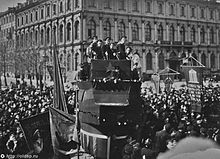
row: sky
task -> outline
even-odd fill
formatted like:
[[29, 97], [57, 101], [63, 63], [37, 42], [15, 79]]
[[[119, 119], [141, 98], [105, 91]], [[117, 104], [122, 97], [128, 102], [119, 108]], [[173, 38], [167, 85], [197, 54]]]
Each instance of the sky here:
[[27, 0], [0, 0], [0, 12], [6, 11], [8, 7], [12, 7], [15, 6], [13, 7], [17, 6], [17, 3], [21, 3], [22, 1], [22, 3], [26, 1]]

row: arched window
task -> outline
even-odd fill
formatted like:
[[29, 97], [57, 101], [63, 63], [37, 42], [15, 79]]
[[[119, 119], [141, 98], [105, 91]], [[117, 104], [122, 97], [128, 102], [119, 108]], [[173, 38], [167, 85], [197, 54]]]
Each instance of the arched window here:
[[71, 10], [71, 0], [67, 0], [67, 10]]
[[75, 33], [74, 31], [75, 35], [75, 39], [78, 40], [79, 38], [79, 22], [78, 19], [75, 23], [74, 27], [75, 29]]
[[213, 44], [214, 44], [215, 40], [214, 42], [214, 33], [215, 35], [214, 31], [213, 26], [210, 30], [210, 43]]
[[76, 53], [75, 56], [75, 71], [77, 71], [77, 69], [79, 62], [79, 53]]
[[71, 23], [69, 23], [71, 22], [67, 23], [67, 41], [70, 41], [71, 39]]
[[149, 51], [149, 53], [147, 53], [146, 58], [146, 69], [148, 70], [152, 70], [152, 55]]
[[57, 41], [57, 29], [55, 25], [53, 28], [52, 38], [53, 36], [52, 40], [53, 39], [52, 43], [56, 43]]
[[138, 11], [138, 0], [133, 0], [133, 11]]
[[41, 40], [41, 45], [45, 44], [44, 43], [44, 29], [41, 29], [41, 34], [40, 32]]
[[119, 11], [120, 10], [124, 10], [125, 8], [125, 0], [118, 0]]
[[205, 31], [203, 27], [202, 27], [200, 31], [200, 35], [201, 43], [205, 43]]
[[63, 2], [61, 0], [60, 5], [60, 13], [63, 13]]
[[185, 40], [185, 29], [183, 25], [180, 29], [180, 40], [184, 42]]
[[31, 30], [29, 33], [30, 41], [31, 46], [32, 44], [33, 36], [33, 32]]
[[172, 3], [170, 6], [170, 15], [174, 15], [174, 5]]
[[173, 41], [171, 42], [175, 41], [175, 30], [173, 26], [170, 26], [170, 31], [169, 29], [170, 33], [169, 31], [170, 38], [169, 36], [170, 40], [171, 41]]
[[71, 67], [71, 54], [68, 54], [67, 59], [67, 71], [70, 71]]
[[216, 54], [212, 53], [210, 58], [212, 58], [210, 60], [211, 64], [211, 68], [215, 68], [215, 55]]
[[151, 25], [149, 24], [147, 24], [145, 30], [145, 40], [147, 41], [151, 41]]
[[46, 36], [47, 39], [46, 42], [48, 44], [50, 44], [50, 28], [48, 26]]
[[96, 24], [94, 20], [92, 19], [91, 19], [88, 24], [88, 37], [91, 37], [96, 36]]
[[36, 29], [35, 34], [35, 43], [37, 46], [38, 42], [38, 31]]
[[25, 42], [26, 40], [25, 46], [29, 46], [29, 42], [30, 42], [28, 38], [28, 33], [26, 33], [25, 36]]
[[191, 42], [196, 42], [196, 32], [194, 27], [192, 27], [191, 30]]
[[103, 30], [104, 38], [109, 37], [111, 37], [111, 25], [109, 21], [105, 21], [104, 25], [103, 26]]
[[132, 29], [132, 39], [135, 40], [139, 40], [139, 33], [138, 24], [136, 23], [134, 23]]
[[206, 65], [206, 56], [204, 52], [201, 56], [201, 62], [205, 67]]
[[118, 38], [121, 39], [124, 35], [125, 37], [125, 26], [124, 22], [121, 21], [119, 24], [118, 29]]
[[63, 24], [61, 24], [60, 27], [59, 32], [60, 34], [59, 39], [62, 44], [63, 40]]
[[158, 13], [161, 14], [163, 13], [163, 5], [164, 4], [160, 3], [158, 5]]
[[61, 54], [59, 60], [61, 67], [63, 64], [63, 59], [64, 61], [63, 54]]
[[163, 28], [161, 24], [160, 24], [157, 30], [158, 38], [159, 41], [163, 41]]
[[159, 69], [164, 69], [164, 56], [162, 52], [161, 52], [158, 57], [159, 59]]

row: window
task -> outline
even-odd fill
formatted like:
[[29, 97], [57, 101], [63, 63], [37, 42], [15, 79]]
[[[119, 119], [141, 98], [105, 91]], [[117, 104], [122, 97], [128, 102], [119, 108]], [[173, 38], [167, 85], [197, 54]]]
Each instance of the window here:
[[133, 11], [138, 11], [138, 0], [133, 0]]
[[213, 26], [210, 30], [210, 43], [213, 44], [215, 43], [214, 34], [215, 34], [214, 31]]
[[152, 70], [152, 55], [149, 51], [146, 56], [146, 69], [148, 70]]
[[96, 24], [94, 20], [92, 19], [91, 19], [88, 24], [88, 37], [92, 37], [96, 35]]
[[124, 35], [125, 37], [125, 25], [123, 21], [122, 20], [119, 24], [118, 29], [118, 38], [121, 39]]
[[185, 29], [183, 25], [180, 29], [180, 39], [183, 43], [185, 40]]
[[169, 35], [170, 41], [173, 41], [171, 42], [175, 41], [175, 30], [173, 26], [170, 26], [169, 33], [170, 37]]
[[56, 6], [57, 8], [56, 4], [53, 4], [53, 15], [56, 15]]
[[201, 62], [205, 67], [206, 65], [206, 56], [204, 52], [201, 56]]
[[75, 0], [75, 5], [74, 6], [75, 8], [79, 8], [79, 0]]
[[162, 52], [161, 52], [158, 57], [159, 59], [159, 69], [164, 69], [164, 56]]
[[71, 10], [71, 0], [67, 0], [67, 11]]
[[159, 14], [163, 14], [163, 5], [164, 4], [160, 3], [158, 5], [158, 12]]
[[201, 18], [204, 19], [205, 17], [204, 8], [201, 8]]
[[162, 41], [163, 39], [163, 28], [161, 24], [160, 24], [157, 30], [158, 38], [159, 41]]
[[200, 35], [201, 43], [205, 43], [205, 31], [203, 27], [202, 27], [200, 31]]
[[195, 18], [195, 7], [191, 7], [191, 17], [194, 18]]
[[61, 24], [60, 27], [59, 32], [60, 34], [59, 38], [61, 44], [63, 41], [63, 24]]
[[125, 0], [118, 0], [119, 11], [120, 10], [125, 10]]
[[71, 39], [71, 25], [70, 21], [67, 25], [67, 41], [70, 41]]
[[180, 16], [185, 16], [185, 8], [182, 4], [180, 11]]
[[50, 44], [50, 28], [48, 26], [46, 36], [46, 43], [49, 44]]
[[95, 7], [95, 0], [90, 0], [88, 1], [89, 3], [89, 7]]
[[110, 9], [111, 7], [111, 1], [109, 0], [105, 0], [104, 4], [104, 8]]
[[[76, 40], [79, 39], [79, 33], [80, 35], [79, 28], [79, 21], [76, 21], [75, 24], [75, 38]], [[93, 33], [94, 35], [96, 34], [94, 33]], [[93, 27], [94, 27], [94, 26], [93, 25]], [[89, 31], [88, 30], [88, 32], [89, 32]], [[91, 32], [92, 34], [92, 31]]]
[[45, 44], [44, 43], [44, 31], [45, 30], [41, 29], [41, 34], [40, 32], [41, 38], [41, 45]]
[[104, 38], [109, 37], [111, 37], [111, 25], [109, 21], [105, 21], [104, 26], [103, 24], [103, 28]]
[[20, 18], [18, 18], [17, 25], [20, 26]]
[[211, 57], [210, 61], [211, 59], [210, 63], [211, 61], [211, 68], [215, 68], [215, 55], [216, 54], [212, 53], [210, 59]]
[[26, 25], [29, 21], [28, 20], [28, 14], [26, 14]]
[[135, 40], [139, 40], [139, 31], [138, 24], [136, 23], [134, 23], [132, 29], [132, 39]]
[[24, 24], [24, 19], [22, 15], [22, 21], [21, 19], [22, 23], [21, 21], [22, 25]]
[[50, 5], [48, 5], [47, 8], [47, 17], [51, 16], [50, 15]]
[[63, 13], [63, 2], [61, 0], [60, 5], [60, 13]]
[[32, 44], [32, 35], [33, 37], [31, 30], [29, 33], [30, 41], [31, 46]]
[[210, 10], [210, 19], [214, 19], [214, 11], [212, 10]]
[[33, 22], [33, 14], [31, 12], [30, 17], [30, 22]]
[[174, 15], [174, 5], [172, 3], [170, 6], [170, 15]]
[[41, 19], [45, 18], [44, 17], [44, 8], [42, 8], [41, 11]]
[[67, 59], [67, 71], [70, 71], [71, 65], [71, 54], [68, 54]]
[[38, 18], [38, 11], [36, 9], [35, 14], [35, 19], [37, 22]]
[[145, 30], [145, 40], [147, 41], [151, 41], [151, 28], [150, 24], [147, 24]]
[[191, 30], [191, 42], [196, 42], [196, 32], [194, 27], [192, 27]]
[[151, 12], [151, 2], [150, 2], [147, 0], [145, 1], [146, 7], [146, 12], [149, 13]]
[[36, 29], [35, 34], [35, 43], [37, 46], [38, 42], [38, 31]]
[[75, 71], [77, 71], [77, 69], [79, 62], [79, 53], [76, 53], [75, 56]]

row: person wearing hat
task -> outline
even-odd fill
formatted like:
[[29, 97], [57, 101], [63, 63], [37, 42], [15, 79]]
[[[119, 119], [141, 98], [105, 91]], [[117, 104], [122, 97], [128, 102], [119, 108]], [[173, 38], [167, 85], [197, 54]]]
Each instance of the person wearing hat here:
[[126, 59], [125, 46], [125, 45], [127, 38], [126, 36], [123, 36], [117, 44], [117, 46], [118, 58], [121, 60]]
[[109, 60], [110, 58], [110, 52], [111, 54], [110, 49], [110, 42], [111, 38], [109, 37], [107, 37], [104, 42], [104, 45], [102, 47], [102, 52], [105, 60]]
[[104, 57], [102, 50], [102, 40], [98, 40], [96, 45], [93, 45], [92, 48], [91, 48], [94, 53], [95, 59], [103, 59]]

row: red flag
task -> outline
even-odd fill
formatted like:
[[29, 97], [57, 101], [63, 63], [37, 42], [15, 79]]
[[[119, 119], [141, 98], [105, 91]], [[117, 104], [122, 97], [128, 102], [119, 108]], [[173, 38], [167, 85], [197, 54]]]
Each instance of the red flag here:
[[[53, 53], [54, 61], [53, 60], [54, 68], [53, 74], [54, 80], [54, 88], [53, 105], [54, 107], [67, 113], [68, 113], [67, 104], [66, 106], [66, 101], [64, 93], [64, 88], [62, 76], [58, 57], [58, 51], [57, 53], [55, 42], [54, 43], [54, 49]], [[54, 37], [54, 41], [56, 41], [55, 39], [55, 35]]]

